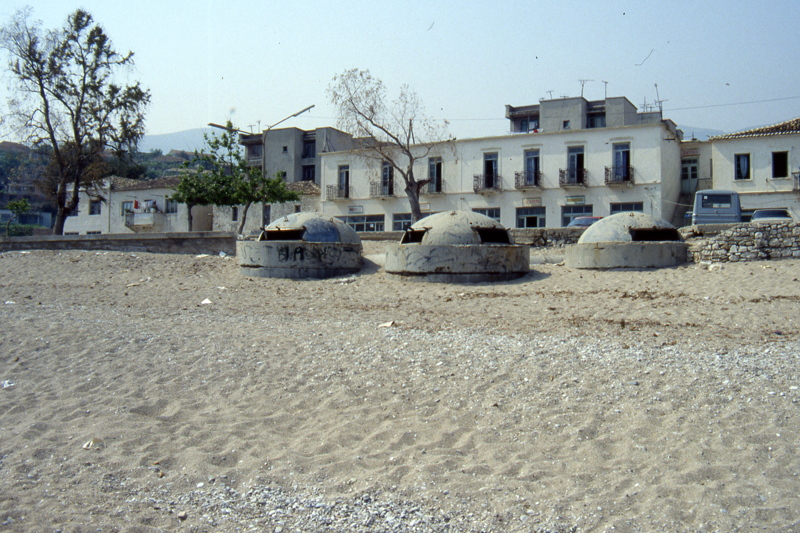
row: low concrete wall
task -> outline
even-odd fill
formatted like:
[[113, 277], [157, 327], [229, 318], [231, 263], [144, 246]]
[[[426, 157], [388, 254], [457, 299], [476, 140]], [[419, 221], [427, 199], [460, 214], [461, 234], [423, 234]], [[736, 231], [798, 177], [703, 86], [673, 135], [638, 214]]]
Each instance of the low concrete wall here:
[[188, 232], [182, 233], [135, 234], [112, 234], [69, 236], [41, 236], [8, 238], [0, 239], [0, 252], [30, 250], [96, 250], [184, 254], [218, 254], [222, 252], [233, 256], [236, 251], [236, 234], [228, 232]]
[[791, 257], [800, 258], [800, 226], [796, 223], [782, 223], [743, 223], [726, 230], [694, 247], [691, 252], [694, 261], [732, 262], [787, 258]]

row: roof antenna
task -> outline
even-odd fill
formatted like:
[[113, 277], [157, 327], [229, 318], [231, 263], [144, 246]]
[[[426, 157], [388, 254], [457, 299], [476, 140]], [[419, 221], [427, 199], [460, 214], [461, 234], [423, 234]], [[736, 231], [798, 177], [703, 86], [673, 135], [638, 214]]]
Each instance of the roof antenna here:
[[659, 112], [663, 114], [663, 107], [662, 103], [668, 100], [661, 100], [658, 91], [657, 83], [656, 82], [655, 87], [657, 98], [654, 104], [658, 106]]
[[604, 85], [604, 99], [607, 99], [607, 86], [609, 82], [607, 81], [601, 80]]
[[579, 81], [581, 85], [581, 96], [583, 99], [584, 93], [584, 87], [585, 83], [590, 81], [594, 81], [595, 80], [585, 79], [581, 79], [577, 81]]
[[552, 99], [552, 96], [553, 90], [548, 90], [544, 92], [547, 92], [549, 94], [549, 98]]

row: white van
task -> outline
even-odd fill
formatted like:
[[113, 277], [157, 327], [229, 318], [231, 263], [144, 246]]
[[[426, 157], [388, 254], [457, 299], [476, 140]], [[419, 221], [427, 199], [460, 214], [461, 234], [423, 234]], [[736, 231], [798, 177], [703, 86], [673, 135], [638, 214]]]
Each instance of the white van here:
[[741, 207], [738, 192], [727, 190], [718, 190], [710, 189], [696, 192], [692, 217], [692, 225], [703, 224], [730, 223], [741, 222], [742, 218]]

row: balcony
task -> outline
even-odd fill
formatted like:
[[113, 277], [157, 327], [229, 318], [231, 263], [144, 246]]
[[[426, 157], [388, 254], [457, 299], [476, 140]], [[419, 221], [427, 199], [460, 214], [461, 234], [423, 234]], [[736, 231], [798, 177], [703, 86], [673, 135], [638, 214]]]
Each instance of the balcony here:
[[581, 187], [586, 187], [588, 179], [588, 171], [584, 168], [579, 168], [575, 169], [559, 169], [559, 186], [564, 188]]
[[137, 233], [160, 232], [164, 225], [164, 214], [160, 212], [145, 212], [141, 213], [125, 213], [125, 226]]
[[390, 197], [394, 197], [394, 189], [393, 184], [391, 181], [387, 184], [380, 182], [370, 182], [370, 198]]
[[328, 185], [326, 189], [326, 200], [329, 201], [344, 200], [349, 199], [349, 192], [348, 188], [340, 187], [336, 185]]
[[501, 189], [501, 176], [498, 174], [475, 174], [473, 181], [473, 189], [475, 193], [490, 193], [499, 192]]
[[420, 195], [435, 195], [444, 194], [445, 190], [444, 183], [443, 181], [436, 182], [432, 181], [420, 188]]
[[605, 167], [605, 185], [622, 185], [631, 186], [634, 182], [634, 168], [631, 166], [614, 166], [610, 167]]
[[541, 173], [524, 171], [524, 172], [515, 172], [515, 188], [519, 190], [526, 189], [541, 189]]

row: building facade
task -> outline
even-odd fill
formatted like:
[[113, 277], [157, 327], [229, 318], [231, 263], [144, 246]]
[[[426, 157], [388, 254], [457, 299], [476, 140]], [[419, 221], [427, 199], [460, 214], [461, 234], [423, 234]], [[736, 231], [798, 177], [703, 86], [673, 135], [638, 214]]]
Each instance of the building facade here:
[[[188, 212], [186, 204], [173, 202], [170, 198], [180, 178], [170, 177], [153, 180], [131, 180], [123, 178], [113, 177], [103, 181], [102, 185], [92, 192], [80, 191], [79, 209], [65, 220], [64, 235], [118, 234], [146, 232], [188, 232]], [[213, 214], [211, 206], [196, 206], [192, 209], [193, 223], [192, 231], [211, 231], [213, 226]]]
[[738, 191], [745, 219], [756, 209], [771, 208], [783, 208], [789, 210], [796, 220], [800, 220], [800, 155], [796, 149], [800, 144], [800, 117], [774, 125], [726, 135], [714, 136], [709, 139], [712, 160], [713, 188]]
[[[656, 120], [652, 113], [636, 114], [636, 108], [625, 99], [609, 99], [609, 106], [593, 105], [581, 98], [559, 100], [521, 108], [506, 107], [513, 134], [501, 136], [460, 140], [439, 146], [436, 152], [417, 162], [414, 171], [416, 179], [432, 179], [420, 195], [423, 214], [455, 209], [476, 211], [496, 219], [509, 228], [566, 226], [577, 216], [605, 216], [623, 211], [640, 211], [671, 221], [680, 193], [681, 153], [679, 132], [672, 121]], [[411, 223], [411, 214], [402, 179], [395, 180], [392, 167], [367, 158], [363, 152], [351, 150], [323, 154], [321, 166], [322, 212], [341, 218], [358, 231], [401, 231]], [[611, 116], [604, 115], [603, 109], [615, 109]]]

